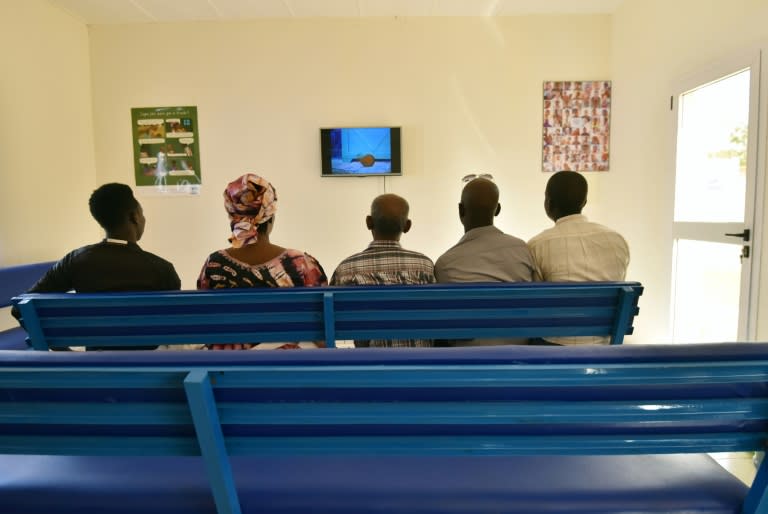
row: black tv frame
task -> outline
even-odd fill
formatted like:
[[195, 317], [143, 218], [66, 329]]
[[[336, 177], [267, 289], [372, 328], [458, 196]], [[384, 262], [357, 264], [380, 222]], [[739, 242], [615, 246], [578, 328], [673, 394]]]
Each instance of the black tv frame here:
[[[381, 125], [376, 126], [356, 127], [349, 126], [341, 127], [326, 127], [320, 128], [321, 160], [322, 170], [321, 175], [324, 177], [377, 177], [402, 176], [401, 133], [401, 127], [389, 127]], [[332, 169], [331, 158], [330, 131], [340, 129], [356, 129], [359, 128], [390, 128], [391, 171], [383, 173], [378, 172], [370, 173], [334, 173]]]

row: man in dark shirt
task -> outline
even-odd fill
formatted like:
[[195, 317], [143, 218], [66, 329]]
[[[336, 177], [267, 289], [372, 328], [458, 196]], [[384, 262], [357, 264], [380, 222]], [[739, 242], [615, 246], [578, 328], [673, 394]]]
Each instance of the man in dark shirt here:
[[[131, 188], [125, 184], [111, 183], [95, 189], [89, 200], [90, 212], [105, 231], [107, 237], [99, 243], [82, 247], [67, 254], [50, 269], [28, 292], [33, 293], [60, 292], [92, 293], [97, 292], [179, 290], [182, 285], [172, 263], [142, 249], [136, 244], [144, 232], [145, 220], [141, 206], [134, 197]], [[15, 307], [12, 314], [18, 318], [20, 313]]]

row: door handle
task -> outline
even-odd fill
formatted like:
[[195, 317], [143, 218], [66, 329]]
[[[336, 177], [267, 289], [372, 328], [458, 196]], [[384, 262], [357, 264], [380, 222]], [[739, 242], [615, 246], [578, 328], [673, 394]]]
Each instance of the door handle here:
[[739, 233], [726, 233], [723, 235], [734, 237], [740, 237], [742, 238], [744, 242], [746, 242], [750, 241], [750, 229], [745, 229], [743, 232]]

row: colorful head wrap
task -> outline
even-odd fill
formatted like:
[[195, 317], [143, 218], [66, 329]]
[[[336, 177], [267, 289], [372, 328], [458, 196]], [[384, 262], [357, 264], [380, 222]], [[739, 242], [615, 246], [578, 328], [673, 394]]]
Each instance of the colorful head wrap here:
[[230, 241], [233, 247], [237, 248], [254, 243], [258, 240], [258, 226], [272, 219], [276, 211], [277, 205], [277, 196], [274, 188], [268, 181], [257, 175], [248, 173], [229, 183], [224, 192], [225, 208], [229, 215], [232, 234]]

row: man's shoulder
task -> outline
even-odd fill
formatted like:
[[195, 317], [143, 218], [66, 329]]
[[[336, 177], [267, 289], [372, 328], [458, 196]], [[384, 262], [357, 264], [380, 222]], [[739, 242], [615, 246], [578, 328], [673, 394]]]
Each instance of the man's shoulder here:
[[529, 246], [533, 246], [552, 239], [579, 238], [589, 237], [593, 235], [614, 235], [623, 240], [623, 236], [615, 230], [605, 225], [591, 221], [583, 217], [581, 218], [567, 221], [563, 223], [557, 223], [553, 226], [542, 231], [528, 241]]
[[71, 260], [78, 259], [102, 258], [106, 256], [113, 255], [117, 252], [120, 254], [136, 256], [154, 263], [171, 265], [170, 262], [155, 254], [145, 250], [136, 244], [109, 244], [104, 242], [100, 242], [83, 246], [68, 253], [62, 260], [67, 259]]
[[434, 280], [434, 262], [427, 256], [419, 252], [403, 248], [398, 244], [378, 244], [374, 242], [365, 249], [347, 257], [340, 262], [333, 274], [331, 283], [337, 285], [346, 285], [416, 283], [428, 283]]
[[[473, 229], [467, 232], [453, 245], [440, 255], [435, 262], [436, 266], [440, 263], [441, 264], [464, 253], [470, 247], [478, 243], [477, 242], [486, 239], [488, 227], [482, 227], [479, 229]], [[502, 232], [489, 225], [492, 231], [491, 234], [494, 235]]]
[[438, 257], [434, 262], [435, 268], [442, 267], [446, 262], [451, 260], [460, 250], [462, 245], [462, 240], [449, 248]]
[[563, 235], [555, 226], [546, 229], [534, 236], [529, 240], [527, 244], [531, 247], [553, 238], [563, 237]]
[[[495, 227], [484, 227], [480, 230], [470, 231], [455, 245], [442, 254], [435, 263], [435, 271], [438, 281], [445, 282], [480, 280], [479, 278], [467, 279], [468, 276], [478, 277], [477, 263], [491, 263], [491, 267], [500, 269], [517, 268], [521, 265], [528, 268], [532, 269], [533, 263], [531, 252], [523, 239], [504, 232]], [[491, 277], [492, 273], [484, 274]]]
[[155, 254], [142, 249], [138, 247], [135, 247], [147, 261], [158, 266], [167, 267], [173, 268], [173, 264], [169, 261]]
[[362, 261], [367, 261], [372, 259], [375, 257], [370, 253], [366, 253], [365, 251], [361, 251], [348, 256], [341, 261], [337, 267], [338, 268], [345, 266], [350, 266]]
[[511, 246], [525, 246], [526, 242], [522, 239], [511, 234], [502, 232], [495, 237], [504, 242], [504, 244]]
[[587, 226], [593, 229], [594, 231], [603, 233], [614, 234], [618, 236], [623, 238], [623, 236], [616, 230], [612, 228], [602, 224], [589, 221], [591, 222], [587, 222]]
[[488, 230], [479, 234], [467, 241], [468, 245], [466, 250], [472, 254], [486, 251], [509, 250], [515, 251], [519, 250], [523, 250], [527, 252], [526, 242], [521, 238], [505, 232], [493, 226], [494, 231]]
[[148, 266], [148, 272], [151, 267], [153, 273], [164, 282], [162, 285], [162, 289], [168, 289], [172, 290], [181, 288], [181, 282], [173, 264], [169, 261], [157, 255], [137, 247], [143, 256]]
[[420, 252], [408, 249], [402, 248], [401, 247], [400, 252], [405, 256], [414, 259], [424, 260], [425, 261], [429, 261], [429, 264], [433, 262], [431, 258], [424, 254]]
[[95, 243], [93, 244], [85, 245], [70, 251], [55, 263], [54, 267], [58, 268], [67, 267], [81, 263], [87, 263], [94, 258], [98, 258], [102, 244], [103, 243]]
[[431, 263], [432, 261], [429, 257], [422, 253], [404, 248], [401, 246], [370, 246], [365, 249], [349, 256], [343, 259], [339, 265], [350, 264], [357, 262], [366, 262], [375, 261], [381, 258], [396, 256], [417, 259], [427, 260]]
[[61, 260], [76, 258], [89, 255], [95, 252], [101, 247], [101, 243], [95, 243], [93, 244], [85, 245], [75, 249], [66, 254]]
[[475, 254], [475, 248], [485, 245], [488, 241], [497, 239], [506, 235], [502, 231], [491, 225], [470, 230], [464, 234], [460, 240], [441, 254], [435, 262], [435, 267], [442, 267], [453, 261]]
[[367, 255], [365, 251], [361, 251], [344, 258], [337, 266], [331, 277], [330, 283], [333, 285], [337, 285], [350, 283], [356, 272], [367, 263], [369, 263], [373, 260], [373, 256], [369, 252]]

